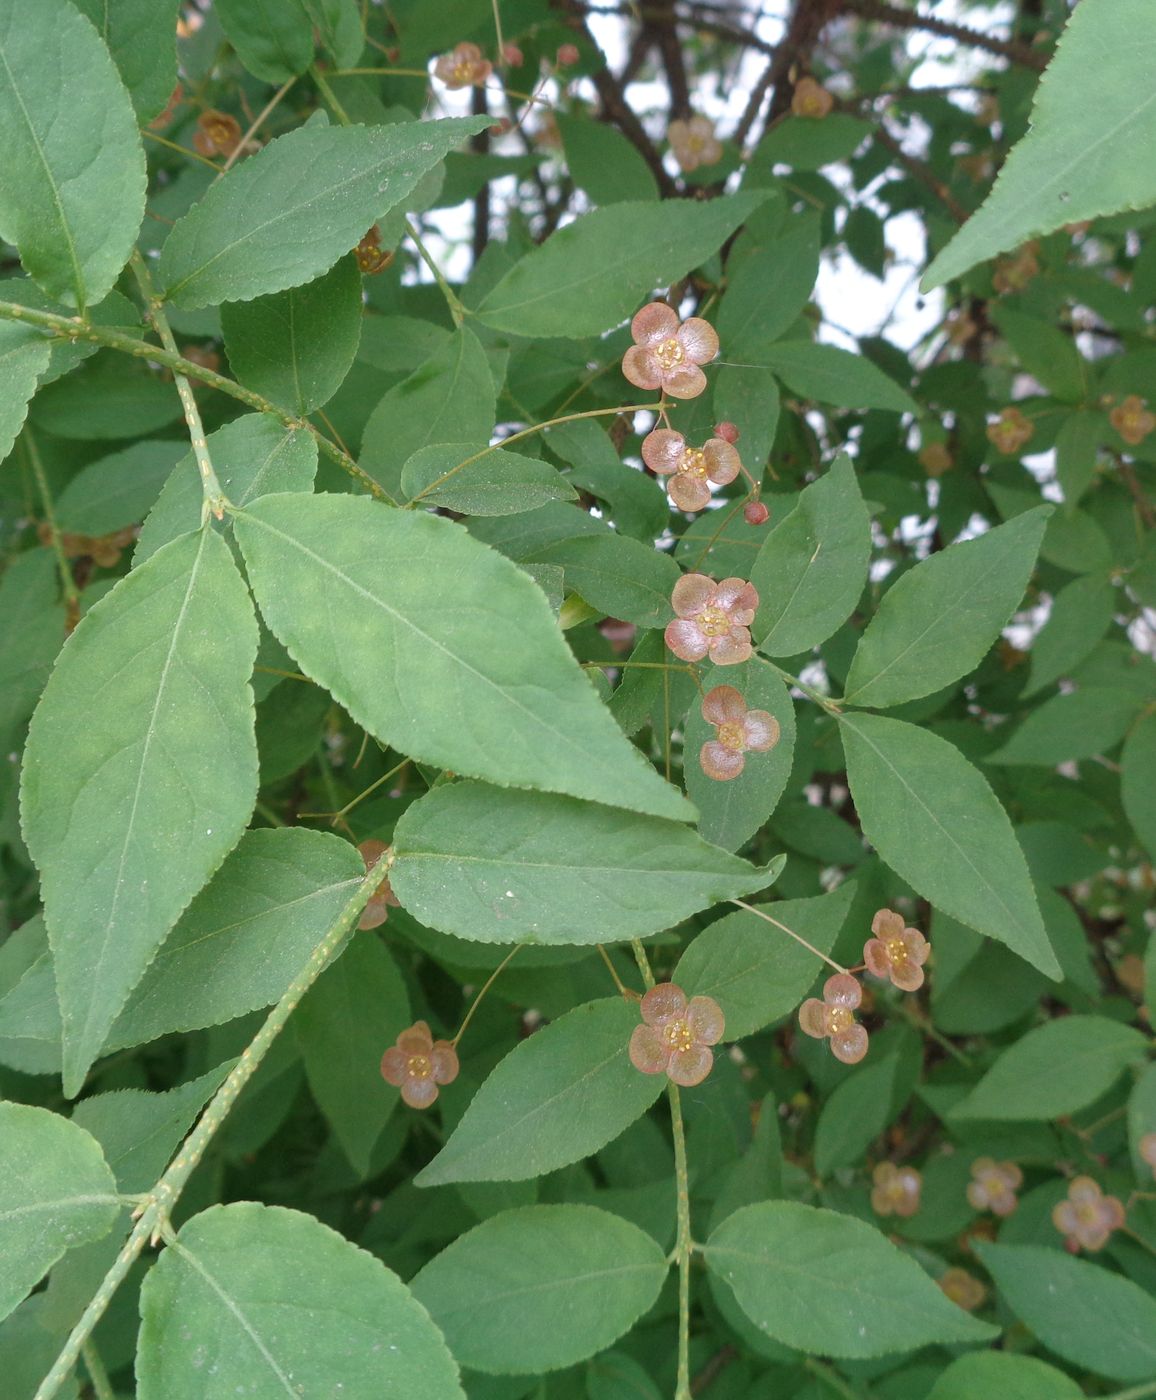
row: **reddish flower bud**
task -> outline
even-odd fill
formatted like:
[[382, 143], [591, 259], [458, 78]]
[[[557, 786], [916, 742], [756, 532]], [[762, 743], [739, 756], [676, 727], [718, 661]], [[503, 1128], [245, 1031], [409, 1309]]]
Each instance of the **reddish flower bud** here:
[[769, 518], [770, 513], [767, 506], [760, 501], [751, 501], [744, 506], [744, 517], [747, 523], [753, 526], [763, 525]]
[[511, 42], [507, 42], [503, 47], [502, 52], [502, 57], [505, 64], [511, 67], [521, 67], [524, 62], [524, 56], [520, 48], [515, 44]]
[[565, 43], [558, 47], [556, 55], [556, 61], [559, 67], [571, 66], [579, 62], [580, 54], [578, 47], [572, 43]]
[[715, 424], [714, 432], [716, 436], [733, 445], [740, 439], [740, 433], [738, 427], [732, 422], [728, 420], [723, 420]]

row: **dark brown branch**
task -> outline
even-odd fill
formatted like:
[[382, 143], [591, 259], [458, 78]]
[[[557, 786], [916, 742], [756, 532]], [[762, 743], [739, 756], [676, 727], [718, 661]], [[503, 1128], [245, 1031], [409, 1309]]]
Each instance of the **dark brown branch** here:
[[970, 214], [956, 199], [947, 186], [927, 163], [905, 151], [900, 144], [881, 124], [875, 131], [875, 138], [909, 174], [931, 192], [943, 205], [955, 222], [963, 224]]
[[673, 0], [656, 0], [644, 25], [653, 35], [655, 44], [662, 58], [670, 93], [670, 117], [686, 120], [692, 112], [689, 85], [681, 42], [678, 35]]
[[968, 26], [901, 9], [880, 0], [843, 0], [844, 12], [906, 30], [917, 29], [936, 34], [993, 54], [1030, 69], [1041, 72], [1046, 66], [1049, 56], [1015, 40], [1000, 40]]
[[[487, 180], [482, 186], [474, 201], [474, 215], [472, 235], [472, 256], [475, 265], [484, 252], [490, 238], [490, 186]], [[472, 112], [477, 115], [488, 115], [486, 92], [480, 84], [472, 88]], [[488, 153], [490, 146], [490, 132], [486, 129], [470, 138], [470, 150], [483, 154]]]

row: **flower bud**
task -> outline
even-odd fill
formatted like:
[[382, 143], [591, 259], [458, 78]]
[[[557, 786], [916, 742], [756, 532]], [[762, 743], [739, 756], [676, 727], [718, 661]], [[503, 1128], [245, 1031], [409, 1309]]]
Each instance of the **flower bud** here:
[[558, 48], [556, 56], [557, 65], [561, 67], [571, 66], [579, 62], [580, 54], [578, 47], [572, 43], [564, 43]]
[[740, 432], [736, 425], [728, 419], [715, 423], [714, 434], [732, 445], [740, 439]]
[[747, 523], [753, 526], [762, 525], [769, 519], [769, 511], [767, 506], [760, 501], [751, 501], [744, 506], [744, 517]]

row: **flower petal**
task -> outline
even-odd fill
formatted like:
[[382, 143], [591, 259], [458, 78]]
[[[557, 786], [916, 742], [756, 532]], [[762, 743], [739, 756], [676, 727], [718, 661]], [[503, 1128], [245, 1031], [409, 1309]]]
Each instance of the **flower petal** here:
[[901, 990], [908, 992], [913, 992], [919, 989], [924, 983], [925, 975], [921, 966], [906, 958], [896, 964], [892, 964], [890, 975], [892, 983]]
[[671, 1053], [670, 1048], [655, 1029], [646, 1025], [638, 1025], [633, 1030], [629, 1044], [629, 1057], [632, 1065], [642, 1073], [653, 1074], [665, 1072]]
[[437, 1085], [432, 1077], [416, 1078], [409, 1077], [401, 1086], [401, 1096], [404, 1102], [409, 1106], [416, 1109], [423, 1109], [432, 1105], [438, 1097], [439, 1091]]
[[860, 1005], [862, 997], [862, 989], [857, 979], [849, 974], [839, 973], [828, 978], [824, 984], [823, 993], [824, 1001], [830, 1006], [854, 1010]]
[[753, 654], [753, 649], [748, 628], [736, 626], [731, 628], [730, 632], [720, 637], [710, 639], [709, 648], [711, 659], [716, 665], [727, 665], [740, 664], [750, 659]]
[[713, 1065], [713, 1055], [710, 1049], [701, 1045], [694, 1045], [685, 1050], [677, 1050], [671, 1054], [667, 1074], [674, 1083], [682, 1087], [692, 1087], [704, 1081], [709, 1074]]
[[456, 1052], [450, 1043], [445, 1041], [437, 1041], [430, 1052], [433, 1078], [439, 1085], [451, 1084], [458, 1076], [460, 1065]]
[[874, 915], [871, 926], [871, 931], [880, 938], [885, 940], [889, 939], [902, 938], [904, 923], [902, 916], [894, 911], [887, 909], [881, 909]]
[[642, 440], [641, 453], [644, 462], [651, 470], [661, 475], [669, 475], [676, 471], [685, 448], [685, 439], [682, 434], [670, 429], [660, 428], [652, 431]]
[[631, 324], [631, 334], [636, 346], [654, 348], [663, 341], [674, 336], [678, 329], [678, 315], [665, 302], [652, 302], [638, 311], [633, 318]]
[[726, 610], [732, 622], [737, 625], [748, 627], [753, 620], [759, 604], [759, 595], [753, 585], [742, 579], [729, 576], [718, 584], [716, 595], [716, 605]]
[[745, 700], [737, 689], [728, 685], [718, 685], [707, 693], [702, 704], [702, 715], [707, 722], [715, 726], [730, 722], [741, 722], [747, 713]]
[[702, 450], [705, 457], [709, 479], [719, 485], [728, 484], [738, 476], [741, 468], [741, 459], [735, 447], [723, 439], [715, 437], [708, 440]]
[[397, 1046], [405, 1055], [428, 1054], [433, 1044], [432, 1036], [428, 1024], [422, 1020], [415, 1023], [400, 1034], [397, 1039]]
[[686, 1018], [699, 1043], [703, 1045], [715, 1045], [721, 1040], [725, 1030], [725, 1018], [722, 1009], [713, 998], [705, 996], [695, 996], [689, 1001]]
[[881, 978], [889, 978], [891, 971], [891, 965], [884, 943], [878, 939], [870, 939], [865, 943], [863, 951], [863, 958], [867, 968], [874, 976]]
[[381, 1061], [381, 1073], [386, 1082], [396, 1087], [400, 1087], [406, 1079], [406, 1065], [408, 1057], [396, 1045], [386, 1050]]
[[642, 998], [640, 1009], [643, 1021], [650, 1026], [658, 1026], [673, 1018], [682, 1016], [687, 1006], [687, 999], [682, 989], [674, 983], [659, 983], [647, 991]]
[[671, 652], [681, 659], [690, 662], [698, 662], [708, 653], [708, 640], [694, 621], [679, 619], [668, 624], [664, 631], [664, 642]]
[[698, 317], [691, 317], [682, 323], [677, 332], [677, 338], [684, 350], [688, 359], [697, 365], [705, 364], [714, 358], [719, 350], [719, 341], [716, 331], [707, 321]]
[[668, 491], [671, 501], [680, 509], [687, 512], [701, 511], [711, 500], [710, 488], [705, 480], [680, 473], [675, 475], [668, 483]]
[[700, 750], [700, 763], [702, 770], [707, 777], [719, 781], [726, 781], [739, 777], [745, 766], [745, 758], [743, 754], [727, 747], [719, 741], [713, 740], [703, 744]]
[[781, 733], [779, 722], [768, 712], [757, 710], [747, 712], [743, 720], [744, 736], [747, 749], [752, 751], [761, 752], [769, 750], [778, 743]]
[[[701, 369], [694, 363], [684, 363], [662, 374], [661, 385], [669, 395], [680, 400], [687, 400], [701, 395], [707, 387], [707, 381]], [[640, 383], [639, 387], [651, 387]]]
[[675, 612], [681, 618], [690, 618], [695, 616], [711, 603], [716, 594], [716, 585], [710, 577], [697, 573], [689, 573], [681, 577], [672, 589], [671, 602]]
[[622, 372], [625, 378], [637, 387], [647, 390], [657, 390], [663, 386], [663, 374], [660, 364], [649, 350], [633, 345], [625, 353], [622, 364]]
[[360, 931], [371, 930], [386, 922], [388, 915], [388, 904], [384, 897], [375, 892], [365, 906], [357, 926]]
[[862, 1025], [856, 1023], [845, 1031], [832, 1036], [830, 1040], [832, 1054], [844, 1064], [856, 1064], [864, 1058], [868, 1049], [868, 1033]]
[[807, 998], [800, 1007], [798, 1016], [800, 1028], [808, 1035], [815, 1038], [825, 1038], [828, 1032], [827, 1027], [827, 1019], [828, 1009], [825, 1003], [816, 998]]
[[920, 931], [913, 928], [905, 928], [902, 935], [902, 940], [906, 948], [908, 958], [917, 965], [921, 965], [926, 962], [930, 952], [929, 944]]

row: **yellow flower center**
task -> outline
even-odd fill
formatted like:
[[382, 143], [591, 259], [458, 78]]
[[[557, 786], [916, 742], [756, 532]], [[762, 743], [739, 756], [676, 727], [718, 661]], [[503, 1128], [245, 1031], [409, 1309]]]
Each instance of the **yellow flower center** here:
[[1079, 1225], [1089, 1228], [1096, 1228], [1100, 1223], [1100, 1212], [1099, 1203], [1095, 1201], [1087, 1201], [1074, 1205], [1074, 1214]]
[[725, 635], [731, 630], [731, 624], [730, 619], [722, 609], [716, 606], [708, 606], [701, 611], [695, 619], [701, 631], [708, 637], [716, 637]]
[[829, 1008], [827, 1017], [830, 1034], [841, 1034], [847, 1031], [855, 1022], [852, 1013], [848, 1008], [840, 1007]]
[[886, 941], [885, 946], [887, 956], [893, 965], [907, 961], [907, 947], [901, 938], [893, 938]]
[[718, 726], [717, 733], [719, 741], [726, 747], [736, 752], [742, 752], [745, 748], [745, 736], [743, 724], [737, 722], [729, 722]]
[[699, 479], [706, 479], [708, 472], [705, 454], [701, 449], [687, 448], [682, 454], [677, 468], [678, 474]]
[[408, 1057], [406, 1064], [407, 1073], [412, 1077], [422, 1079], [429, 1077], [432, 1073], [432, 1063], [429, 1056], [419, 1054]]
[[459, 60], [454, 66], [452, 72], [453, 81], [460, 84], [471, 84], [474, 76], [474, 66], [472, 61], [466, 60]]
[[677, 1019], [669, 1022], [663, 1027], [662, 1034], [672, 1051], [685, 1051], [691, 1048], [695, 1043], [694, 1033], [686, 1020]]
[[653, 352], [663, 370], [670, 371], [683, 362], [685, 354], [682, 344], [676, 337], [670, 337], [661, 343]]

